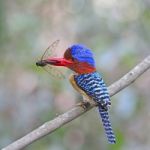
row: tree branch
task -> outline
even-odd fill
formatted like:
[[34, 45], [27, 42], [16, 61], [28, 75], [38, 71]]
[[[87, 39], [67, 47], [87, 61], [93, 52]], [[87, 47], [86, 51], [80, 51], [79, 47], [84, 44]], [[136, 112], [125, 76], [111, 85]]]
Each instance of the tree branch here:
[[[30, 144], [46, 135], [51, 133], [57, 129], [61, 127], [65, 124], [68, 123], [81, 115], [95, 106], [91, 106], [86, 110], [84, 109], [79, 106], [75, 106], [75, 107], [64, 113], [65, 114], [60, 115], [52, 120], [45, 123], [41, 126], [23, 137], [19, 139], [13, 143], [2, 149], [3, 150], [19, 150], [29, 145]], [[119, 80], [115, 82], [115, 83], [108, 87], [108, 89], [110, 96], [112, 96], [129, 85], [133, 82], [141, 75], [147, 70], [150, 68], [150, 56], [149, 56], [146, 58], [140, 63], [136, 66], [129, 72], [125, 75]]]

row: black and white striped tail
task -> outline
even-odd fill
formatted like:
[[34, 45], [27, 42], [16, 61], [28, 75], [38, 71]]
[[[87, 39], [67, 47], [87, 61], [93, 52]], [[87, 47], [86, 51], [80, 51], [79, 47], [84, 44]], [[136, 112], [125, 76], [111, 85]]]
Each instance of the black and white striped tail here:
[[99, 106], [99, 108], [98, 106], [99, 112], [101, 116], [102, 121], [105, 131], [108, 141], [110, 144], [115, 144], [116, 142], [114, 133], [112, 129], [110, 120], [109, 119], [108, 111], [106, 111]]

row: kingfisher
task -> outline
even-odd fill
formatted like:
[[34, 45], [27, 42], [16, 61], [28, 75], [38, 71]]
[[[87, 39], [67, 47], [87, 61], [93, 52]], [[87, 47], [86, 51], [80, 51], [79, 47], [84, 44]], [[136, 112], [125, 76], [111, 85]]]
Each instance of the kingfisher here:
[[111, 104], [110, 98], [107, 87], [101, 75], [97, 72], [94, 57], [92, 52], [89, 48], [84, 45], [80, 44], [75, 44], [71, 46], [64, 52], [64, 54], [63, 58], [57, 58], [53, 57], [53, 58], [49, 57], [46, 59], [36, 63], [37, 66], [41, 66], [42, 67], [46, 65], [63, 66], [68, 68], [72, 70], [74, 73], [70, 75], [70, 76], [69, 80], [72, 85], [83, 97], [83, 102], [80, 103], [83, 108], [87, 107], [87, 104], [93, 104], [93, 103], [97, 105], [104, 129], [109, 143], [111, 144], [115, 144], [116, 142], [114, 133], [112, 129], [111, 123], [109, 117], [108, 111]]

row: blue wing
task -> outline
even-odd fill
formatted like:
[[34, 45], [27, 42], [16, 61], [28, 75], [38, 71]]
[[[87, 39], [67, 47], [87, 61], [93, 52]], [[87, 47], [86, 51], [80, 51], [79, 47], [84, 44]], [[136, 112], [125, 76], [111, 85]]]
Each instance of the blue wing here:
[[95, 72], [94, 73], [78, 75], [74, 75], [76, 76], [74, 78], [78, 86], [84, 91], [85, 91], [88, 96], [92, 97], [93, 100], [103, 107], [107, 109], [107, 107], [111, 104], [110, 99], [107, 88], [102, 78], [99, 73]]

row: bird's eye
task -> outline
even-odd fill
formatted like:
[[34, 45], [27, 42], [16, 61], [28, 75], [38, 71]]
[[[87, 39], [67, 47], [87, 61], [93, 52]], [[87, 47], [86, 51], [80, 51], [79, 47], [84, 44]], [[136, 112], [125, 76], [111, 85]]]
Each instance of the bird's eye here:
[[71, 57], [70, 48], [69, 48], [65, 51], [64, 56], [64, 58], [68, 59], [68, 61]]
[[72, 57], [71, 60], [74, 61], [76, 60]]

